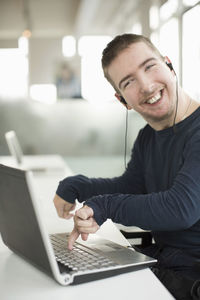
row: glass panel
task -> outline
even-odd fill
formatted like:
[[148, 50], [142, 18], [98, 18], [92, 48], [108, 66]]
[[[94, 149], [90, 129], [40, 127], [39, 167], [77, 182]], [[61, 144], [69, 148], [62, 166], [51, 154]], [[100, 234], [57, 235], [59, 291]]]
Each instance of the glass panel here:
[[200, 24], [200, 4], [185, 13], [183, 16], [183, 63], [182, 61], [183, 67], [183, 88], [193, 97], [200, 102], [200, 87], [199, 83], [200, 73], [200, 36], [199, 32]]
[[102, 52], [111, 38], [107, 36], [87, 36], [80, 38], [79, 45], [79, 53], [82, 57], [81, 62], [81, 74], [82, 92], [83, 98], [93, 103], [100, 104], [113, 100], [114, 96], [114, 91], [113, 89], [104, 77], [103, 72], [101, 65], [101, 60]]
[[161, 27], [160, 32], [160, 43], [159, 48], [161, 52], [162, 55], [167, 56], [168, 56], [172, 63], [177, 76], [179, 76], [179, 46], [178, 27], [178, 22], [176, 18], [172, 18], [171, 20], [167, 22]]
[[29, 43], [28, 38], [24, 37], [20, 37], [18, 41], [18, 46], [21, 52], [22, 53], [26, 56], [28, 55], [29, 51]]
[[186, 6], [193, 6], [200, 0], [183, 0], [183, 4]]
[[163, 4], [160, 9], [160, 16], [161, 20], [167, 20], [169, 18], [177, 11], [178, 7], [178, 0], [169, 0]]
[[0, 49], [0, 97], [3, 98], [10, 99], [8, 98], [14, 99], [23, 98], [27, 96], [27, 84], [28, 66], [28, 62], [27, 57], [26, 57], [21, 49], [17, 48], [18, 49]]
[[40, 102], [48, 104], [52, 104], [56, 102], [56, 86], [53, 84], [34, 84], [36, 85], [31, 85], [30, 90], [30, 95], [32, 99]]
[[137, 34], [142, 34], [142, 27], [141, 23], [135, 23], [132, 27], [132, 33]]
[[153, 7], [152, 5], [149, 12], [150, 22], [150, 28], [153, 29], [157, 29], [159, 25], [159, 11], [158, 7], [153, 5]]
[[62, 41], [62, 47], [63, 55], [67, 57], [71, 57], [75, 55], [76, 53], [76, 41], [74, 37], [72, 36], [65, 36]]

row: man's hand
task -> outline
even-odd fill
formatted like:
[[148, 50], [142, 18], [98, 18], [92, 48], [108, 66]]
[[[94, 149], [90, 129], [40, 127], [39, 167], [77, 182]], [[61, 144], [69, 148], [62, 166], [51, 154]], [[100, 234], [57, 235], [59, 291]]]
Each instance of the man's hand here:
[[88, 237], [89, 233], [94, 233], [99, 229], [99, 225], [98, 225], [93, 217], [94, 213], [92, 209], [93, 208], [87, 207], [89, 206], [85, 206], [75, 212], [74, 221], [74, 228], [69, 237], [68, 244], [68, 249], [72, 250], [73, 248], [74, 243], [78, 238], [81, 233], [81, 235], [82, 239], [86, 241]]
[[57, 211], [58, 216], [62, 218], [69, 219], [74, 216], [72, 213], [69, 213], [74, 210], [76, 205], [75, 203], [73, 204], [66, 201], [60, 197], [56, 194], [53, 200], [55, 207]]

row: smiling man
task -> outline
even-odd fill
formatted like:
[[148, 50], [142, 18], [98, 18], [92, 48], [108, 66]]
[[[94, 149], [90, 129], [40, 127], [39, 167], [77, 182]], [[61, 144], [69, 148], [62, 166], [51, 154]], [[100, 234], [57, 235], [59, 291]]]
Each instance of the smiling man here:
[[59, 217], [69, 218], [72, 216], [71, 211], [74, 207], [75, 199], [81, 202], [85, 201], [84, 206], [75, 212], [74, 221], [74, 227], [68, 243], [70, 250], [80, 234], [85, 241], [88, 235], [97, 231], [99, 227], [109, 218], [118, 223], [129, 226], [136, 226], [151, 231], [155, 243], [145, 248], [138, 250], [159, 260], [153, 271], [177, 299], [192, 299], [191, 292], [193, 284], [199, 277], [199, 272], [195, 268], [196, 261], [200, 258], [200, 178], [199, 174], [200, 166], [200, 111], [199, 104], [186, 94], [178, 85], [176, 75], [171, 63], [167, 57], [163, 57], [147, 37], [131, 34], [124, 34], [113, 39], [103, 52], [102, 65], [105, 76], [114, 88], [116, 97], [128, 109], [135, 109], [148, 123], [139, 133], [133, 147], [131, 159], [125, 171], [121, 176], [110, 179], [97, 178], [88, 178], [82, 175], [69, 177], [60, 182], [54, 201]]
[[[172, 125], [174, 119], [176, 104], [176, 77], [174, 71], [167, 67], [170, 63], [169, 59], [163, 57], [156, 51], [155, 51], [142, 41], [130, 45], [116, 56], [117, 57], [107, 66], [108, 62], [106, 60], [106, 50], [103, 62], [105, 62], [104, 72], [106, 77], [112, 84], [117, 92], [116, 96], [120, 101], [120, 96], [123, 96], [126, 100], [127, 104], [127, 108], [136, 110], [154, 129], [159, 130], [163, 129]], [[178, 114], [176, 117], [176, 122], [179, 122], [183, 116], [191, 100], [188, 96], [180, 91], [182, 99], [182, 104], [179, 108]]]

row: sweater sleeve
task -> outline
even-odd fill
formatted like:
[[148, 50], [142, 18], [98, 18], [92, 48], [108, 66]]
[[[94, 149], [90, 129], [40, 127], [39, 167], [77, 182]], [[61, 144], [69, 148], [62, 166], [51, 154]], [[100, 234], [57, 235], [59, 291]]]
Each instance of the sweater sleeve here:
[[172, 186], [168, 190], [155, 193], [134, 195], [130, 194], [122, 195], [124, 194], [104, 195], [91, 198], [85, 204], [93, 208], [95, 221], [100, 225], [108, 218], [112, 219], [115, 223], [120, 223], [127, 226], [137, 226], [141, 228], [156, 231], [164, 231], [183, 230], [189, 228], [199, 220], [200, 216], [200, 156], [199, 152], [200, 146], [200, 138], [197, 140], [191, 140], [186, 147], [184, 164], [176, 176]]
[[138, 148], [138, 144], [136, 140], [132, 153], [131, 159], [125, 171], [121, 176], [112, 178], [89, 178], [85, 176], [81, 175], [71, 176], [66, 178], [60, 182], [56, 192], [59, 196], [68, 202], [74, 203], [76, 199], [80, 202], [82, 202], [93, 196], [101, 195], [106, 194], [114, 194], [118, 193], [125, 194], [139, 194], [145, 192], [144, 187], [144, 182], [142, 168], [142, 162]]

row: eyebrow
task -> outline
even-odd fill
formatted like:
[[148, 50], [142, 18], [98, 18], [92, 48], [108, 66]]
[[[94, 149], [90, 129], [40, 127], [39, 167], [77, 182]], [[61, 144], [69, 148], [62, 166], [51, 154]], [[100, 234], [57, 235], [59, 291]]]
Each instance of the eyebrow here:
[[[145, 61], [140, 64], [138, 68], [141, 68], [148, 63], [148, 62], [158, 60], [154, 57], [151, 57], [145, 60]], [[121, 89], [121, 87], [122, 83], [128, 79], [133, 75], [131, 74], [129, 74], [127, 75], [121, 79], [118, 85], [119, 89]]]

